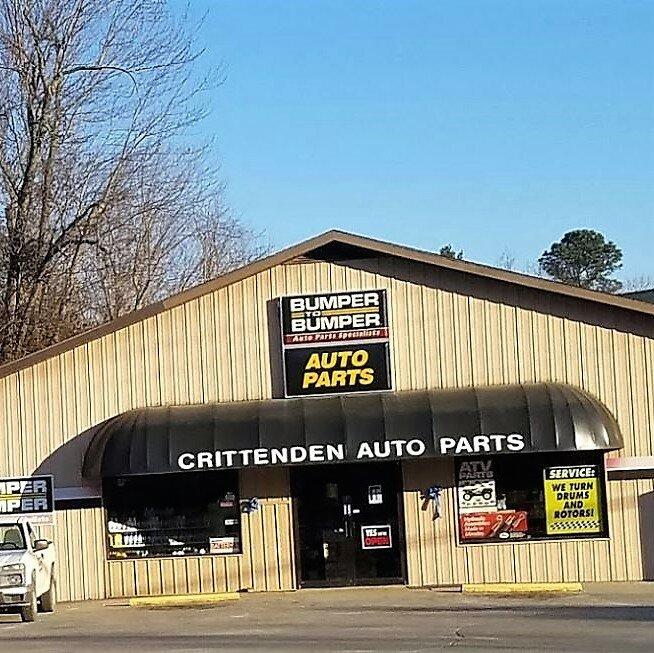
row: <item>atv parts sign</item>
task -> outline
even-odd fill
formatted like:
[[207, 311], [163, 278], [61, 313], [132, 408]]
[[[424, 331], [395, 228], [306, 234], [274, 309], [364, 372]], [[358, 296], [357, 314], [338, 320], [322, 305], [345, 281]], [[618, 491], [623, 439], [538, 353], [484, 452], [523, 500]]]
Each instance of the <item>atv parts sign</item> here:
[[35, 476], [31, 477], [5, 478], [0, 480], [0, 515], [9, 515], [16, 516], [29, 515], [35, 523], [50, 523], [54, 509], [53, 496], [53, 476]]
[[549, 467], [544, 469], [544, 486], [546, 517], [546, 531], [548, 535], [597, 534], [603, 532], [603, 521], [601, 507], [600, 480], [600, 469], [598, 465], [581, 465], [583, 466]]
[[457, 485], [459, 510], [460, 514], [469, 513], [494, 512], [497, 508], [497, 503], [494, 473], [491, 458], [473, 460], [463, 460], [457, 464]]
[[285, 385], [285, 397], [383, 390], [391, 389], [388, 312], [385, 290], [361, 291], [282, 297], [280, 301], [282, 342]]

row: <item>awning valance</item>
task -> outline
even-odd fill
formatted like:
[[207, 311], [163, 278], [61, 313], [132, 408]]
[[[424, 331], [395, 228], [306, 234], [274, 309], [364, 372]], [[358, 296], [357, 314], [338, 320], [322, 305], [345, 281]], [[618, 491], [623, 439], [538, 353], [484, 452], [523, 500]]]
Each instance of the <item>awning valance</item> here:
[[617, 449], [623, 446], [618, 424], [602, 403], [579, 388], [561, 384], [533, 384], [360, 394], [338, 396], [144, 408], [123, 413], [95, 427], [83, 464], [84, 478], [292, 464], [304, 464], [485, 454]]

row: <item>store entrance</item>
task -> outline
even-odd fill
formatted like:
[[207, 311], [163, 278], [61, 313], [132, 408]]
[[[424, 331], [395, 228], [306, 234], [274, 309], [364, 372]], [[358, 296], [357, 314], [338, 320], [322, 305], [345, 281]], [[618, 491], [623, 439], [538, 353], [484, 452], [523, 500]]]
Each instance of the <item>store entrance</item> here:
[[297, 506], [299, 528], [300, 586], [305, 587], [336, 586], [403, 583], [402, 558], [403, 544], [401, 524], [401, 471], [399, 463], [368, 463], [312, 466], [292, 469], [292, 487]]

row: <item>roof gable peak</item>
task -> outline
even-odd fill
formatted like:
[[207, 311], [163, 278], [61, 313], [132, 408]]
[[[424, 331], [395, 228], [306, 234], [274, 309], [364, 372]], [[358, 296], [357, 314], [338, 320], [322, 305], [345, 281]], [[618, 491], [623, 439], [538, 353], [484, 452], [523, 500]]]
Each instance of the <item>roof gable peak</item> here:
[[[524, 274], [492, 267], [464, 260], [453, 259], [434, 253], [388, 242], [336, 229], [332, 229], [224, 274], [214, 279], [127, 314], [111, 322], [103, 324], [22, 358], [0, 366], [0, 379], [11, 374], [131, 325], [262, 272], [300, 257], [338, 262], [339, 257], [335, 256], [335, 247], [340, 247], [344, 255], [348, 249], [351, 259], [366, 252], [370, 256], [396, 257], [411, 262], [435, 266], [482, 278], [534, 289], [541, 291], [588, 301], [654, 317], [654, 305], [626, 297], [584, 289]], [[339, 260], [348, 260], [343, 255]]]

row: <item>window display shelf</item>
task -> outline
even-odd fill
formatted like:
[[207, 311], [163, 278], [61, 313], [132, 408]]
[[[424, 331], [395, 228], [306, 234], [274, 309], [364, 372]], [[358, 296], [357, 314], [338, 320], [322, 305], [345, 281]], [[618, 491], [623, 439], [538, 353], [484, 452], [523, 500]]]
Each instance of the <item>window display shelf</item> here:
[[168, 474], [103, 479], [103, 493], [106, 516], [107, 555], [109, 559], [155, 558], [233, 553], [233, 549], [240, 548], [240, 505], [238, 497], [238, 475], [234, 470], [227, 472], [190, 472], [182, 475]]
[[163, 528], [153, 527], [144, 528], [136, 527], [130, 527], [126, 530], [114, 529], [110, 529], [107, 531], [111, 534], [127, 534], [151, 532], [179, 532], [203, 530], [210, 530], [214, 528], [213, 526], [184, 526], [182, 527], [167, 527]]
[[209, 545], [208, 541], [190, 541], [179, 544], [156, 543], [154, 544], [122, 544], [112, 545], [108, 548], [111, 550], [126, 549], [176, 549], [186, 547], [208, 547]]

